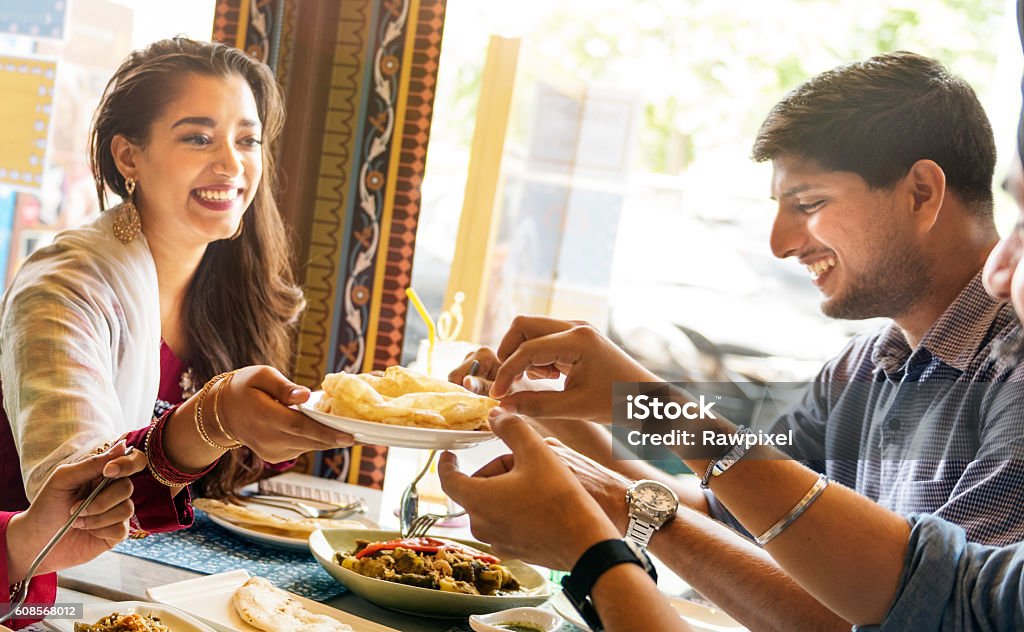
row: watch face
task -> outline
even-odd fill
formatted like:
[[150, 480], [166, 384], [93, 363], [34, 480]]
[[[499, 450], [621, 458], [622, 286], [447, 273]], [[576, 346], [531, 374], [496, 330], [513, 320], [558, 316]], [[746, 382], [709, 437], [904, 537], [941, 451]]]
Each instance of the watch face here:
[[678, 502], [673, 493], [660, 484], [642, 483], [632, 490], [633, 498], [642, 505], [658, 512], [668, 512], [673, 511], [677, 508]]

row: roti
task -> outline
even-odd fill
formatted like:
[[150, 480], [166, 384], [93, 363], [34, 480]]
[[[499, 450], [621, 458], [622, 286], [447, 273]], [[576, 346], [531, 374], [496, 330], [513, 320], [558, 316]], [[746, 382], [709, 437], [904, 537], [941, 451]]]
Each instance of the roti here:
[[308, 518], [289, 519], [240, 506], [206, 498], [196, 498], [192, 503], [194, 507], [240, 526], [287, 537], [307, 538], [312, 532], [318, 529], [346, 528], [366, 528], [364, 524], [357, 521]]
[[371, 421], [396, 425], [455, 430], [475, 430], [487, 428], [487, 417], [490, 410], [499, 404], [497, 400], [473, 393], [459, 385], [417, 373], [400, 366], [387, 368], [383, 375], [335, 373], [328, 374], [322, 382], [324, 395], [316, 404], [317, 409], [330, 414]]
[[288, 593], [275, 587], [266, 579], [259, 577], [253, 577], [235, 591], [233, 598], [234, 607], [241, 618], [250, 625], [268, 632], [330, 632], [353, 631], [352, 627], [326, 615], [312, 613]]

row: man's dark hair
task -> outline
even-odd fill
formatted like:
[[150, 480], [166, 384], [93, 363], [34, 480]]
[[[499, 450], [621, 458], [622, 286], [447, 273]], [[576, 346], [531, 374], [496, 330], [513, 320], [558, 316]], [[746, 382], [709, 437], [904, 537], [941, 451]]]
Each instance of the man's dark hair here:
[[872, 188], [889, 188], [905, 175], [917, 160], [932, 159], [945, 172], [947, 187], [979, 215], [992, 215], [992, 183], [996, 153], [991, 125], [973, 89], [964, 80], [950, 73], [941, 63], [920, 55], [902, 51], [875, 56], [863, 61], [847, 64], [815, 76], [785, 96], [771, 111], [762, 124], [753, 147], [753, 159], [760, 162], [786, 156], [811, 159], [827, 170], [852, 172], [861, 176]]

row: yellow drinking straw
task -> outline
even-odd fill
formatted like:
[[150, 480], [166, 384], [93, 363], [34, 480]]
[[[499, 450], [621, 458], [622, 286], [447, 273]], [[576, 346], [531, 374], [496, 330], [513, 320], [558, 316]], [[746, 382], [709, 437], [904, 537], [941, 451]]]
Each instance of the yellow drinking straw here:
[[428, 348], [426, 366], [426, 372], [429, 376], [432, 372], [432, 358], [435, 345], [436, 329], [434, 323], [418, 295], [413, 288], [409, 287], [405, 292], [410, 301], [425, 323], [428, 330]]

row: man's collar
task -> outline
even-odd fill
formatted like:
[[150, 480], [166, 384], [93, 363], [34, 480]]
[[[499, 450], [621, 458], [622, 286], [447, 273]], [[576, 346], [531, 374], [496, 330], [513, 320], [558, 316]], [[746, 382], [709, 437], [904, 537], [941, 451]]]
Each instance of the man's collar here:
[[[982, 283], [982, 274], [980, 270], [926, 333], [918, 347], [944, 363], [960, 371], [966, 370], [985, 342], [993, 322], [1008, 307], [1005, 302], [994, 300], [985, 290]], [[891, 323], [883, 332], [872, 349], [872, 362], [889, 376], [904, 366], [913, 353], [902, 331], [895, 323]]]

